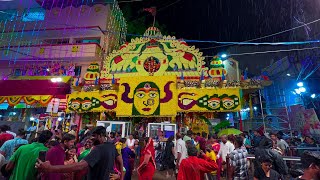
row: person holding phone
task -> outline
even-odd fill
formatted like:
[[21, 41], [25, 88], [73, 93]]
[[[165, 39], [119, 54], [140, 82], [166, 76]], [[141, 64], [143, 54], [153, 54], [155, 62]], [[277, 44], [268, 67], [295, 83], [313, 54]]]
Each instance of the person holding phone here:
[[[71, 134], [65, 134], [62, 139], [60, 143], [50, 148], [46, 155], [46, 161], [49, 161], [51, 165], [64, 165], [64, 164], [66, 157], [66, 150], [67, 150], [74, 146], [75, 140], [75, 136]], [[64, 178], [64, 174], [62, 173], [44, 173], [42, 177], [42, 179], [51, 180], [63, 180]]]
[[105, 127], [98, 126], [92, 130], [92, 139], [95, 145], [97, 144], [85, 158], [79, 162], [67, 165], [51, 165], [49, 161], [44, 162], [40, 160], [36, 163], [36, 167], [40, 172], [59, 173], [68, 173], [88, 169], [87, 179], [90, 180], [98, 180], [96, 179], [110, 180], [110, 176], [117, 176], [112, 173], [113, 171], [115, 160], [119, 166], [120, 174], [122, 180], [123, 178], [123, 163], [122, 158], [117, 152], [115, 148], [114, 144], [106, 142], [106, 131]]

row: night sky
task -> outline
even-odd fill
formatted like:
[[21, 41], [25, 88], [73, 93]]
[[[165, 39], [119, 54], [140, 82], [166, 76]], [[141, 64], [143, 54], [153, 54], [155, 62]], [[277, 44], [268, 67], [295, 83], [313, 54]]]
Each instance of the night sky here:
[[[141, 11], [145, 8], [153, 6], [157, 7], [158, 11], [156, 16], [159, 23], [166, 25], [166, 29], [170, 34], [174, 34], [178, 38], [205, 40], [228, 41], [245, 41], [274, 33], [297, 26], [294, 17], [300, 18], [305, 23], [320, 17], [319, 8], [320, 3], [315, 0], [291, 0], [289, 1], [283, 0], [196, 0], [144, 0], [140, 2], [129, 3], [134, 13], [134, 18], [138, 18], [142, 16], [147, 16], [146, 24], [152, 24], [152, 16], [146, 12]], [[303, 29], [286, 33], [257, 41], [273, 42], [299, 40], [305, 39], [305, 34]], [[218, 46], [217, 44], [201, 43], [194, 44], [199, 48], [204, 48]], [[206, 53], [216, 53], [225, 49], [226, 47], [218, 49], [202, 50]], [[120, 7], [125, 5], [127, 3], [120, 3]]]
[[[246, 41], [290, 29], [315, 20], [320, 18], [320, 0], [143, 0], [142, 2], [120, 3], [120, 8], [125, 9], [124, 6], [129, 6], [132, 13], [132, 17], [126, 17], [127, 21], [135, 20], [145, 16], [146, 17], [145, 26], [151, 26], [153, 19], [150, 13], [143, 11], [143, 8], [148, 8], [153, 6], [157, 7], [157, 12], [156, 19], [158, 23], [166, 26], [165, 30], [170, 35], [174, 35], [178, 38], [197, 40], [204, 40], [227, 41], [237, 42]], [[296, 62], [302, 61], [309, 56], [310, 52], [300, 52], [298, 57], [295, 51], [288, 53], [275, 53], [233, 57], [240, 62], [240, 69], [249, 68], [249, 72], [253, 74], [260, 74], [262, 69], [287, 56], [290, 57], [295, 56]], [[229, 52], [231, 48], [238, 53], [283, 49], [298, 48], [304, 48], [295, 46], [258, 46], [252, 45], [248, 47], [205, 43], [187, 43], [190, 45], [194, 45], [198, 48], [206, 55], [212, 56], [222, 52]], [[320, 22], [308, 25], [308, 31], [303, 27], [298, 29], [267, 38], [254, 41], [252, 42], [269, 42], [300, 41], [311, 40], [320, 38]], [[207, 57], [205, 61], [210, 61], [211, 57]], [[306, 46], [316, 46], [319, 44], [312, 44]], [[138, 27], [140, 22], [134, 25]], [[311, 54], [316, 54], [312, 51]]]

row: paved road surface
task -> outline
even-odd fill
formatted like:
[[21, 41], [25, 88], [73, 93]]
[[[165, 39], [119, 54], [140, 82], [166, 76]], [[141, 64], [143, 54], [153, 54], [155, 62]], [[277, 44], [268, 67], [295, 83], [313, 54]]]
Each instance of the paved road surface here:
[[[156, 171], [155, 176], [154, 174], [153, 180], [175, 180], [175, 178], [166, 178], [166, 173], [165, 171], [161, 171], [160, 173], [160, 171]], [[138, 177], [136, 172], [134, 172], [133, 175], [132, 180], [138, 180]]]

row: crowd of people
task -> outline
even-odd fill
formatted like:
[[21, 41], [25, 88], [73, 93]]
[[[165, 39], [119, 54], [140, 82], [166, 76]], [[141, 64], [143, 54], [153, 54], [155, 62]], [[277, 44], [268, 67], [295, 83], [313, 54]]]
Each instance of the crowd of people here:
[[[157, 162], [162, 170], [166, 170], [168, 178], [172, 168], [178, 172], [177, 177], [183, 179], [188, 179], [188, 177], [193, 177], [190, 179], [203, 179], [203, 175], [207, 180], [224, 178], [231, 179], [254, 179], [258, 180], [271, 179], [286, 179], [286, 177], [298, 177], [302, 175], [303, 171], [306, 167], [301, 166], [300, 169], [283, 160], [284, 156], [293, 155], [304, 157], [306, 152], [312, 152], [314, 161], [309, 162], [320, 161], [318, 145], [314, 139], [308, 136], [298, 138], [297, 133], [293, 133], [290, 138], [280, 131], [276, 133], [264, 133], [257, 131], [244, 132], [239, 135], [223, 135], [219, 137], [215, 134], [209, 135], [206, 133], [193, 133], [189, 131], [185, 134], [176, 134], [176, 144], [172, 143], [172, 139], [168, 139], [164, 148], [158, 150], [164, 159]], [[188, 151], [193, 148], [197, 151], [197, 156], [204, 160], [211, 159], [217, 166], [213, 167], [203, 162], [196, 160], [191, 160], [192, 154]], [[308, 174], [316, 179], [320, 179], [320, 172], [317, 168], [312, 174]], [[187, 162], [187, 166], [192, 169], [181, 166], [182, 162]], [[293, 152], [290, 147], [301, 149]], [[318, 163], [314, 163], [312, 167], [318, 167]], [[198, 167], [200, 163], [204, 167]], [[255, 160], [249, 162], [250, 158]], [[309, 147], [305, 150], [302, 148]], [[185, 176], [183, 172], [187, 174]]]
[[[178, 133], [166, 139], [163, 132], [159, 132], [158, 137], [147, 137], [141, 133], [135, 133], [126, 138], [122, 138], [120, 133], [113, 132], [107, 133], [106, 128], [100, 126], [94, 127], [89, 125], [79, 131], [76, 125], [72, 126], [68, 133], [64, 133], [58, 129], [47, 130], [41, 129], [33, 137], [26, 141], [26, 133], [23, 129], [19, 129], [17, 135], [11, 131], [9, 126], [3, 125], [0, 129], [0, 156], [1, 174], [5, 179], [18, 180], [28, 180], [39, 179], [48, 180], [107, 179], [114, 180], [118, 179], [130, 180], [135, 172], [140, 180], [152, 180], [157, 169], [165, 172], [167, 178], [175, 178], [179, 180], [210, 180], [214, 179], [243, 180], [249, 179], [262, 180], [268, 179], [275, 180], [285, 179], [290, 172], [290, 165], [283, 160], [284, 155], [289, 153], [289, 147], [292, 142], [284, 138], [282, 132], [263, 134], [257, 131], [244, 133], [236, 136], [232, 135], [223, 135], [219, 137], [215, 134], [209, 135], [203, 131], [201, 135], [190, 130], [185, 134]], [[320, 153], [316, 151], [301, 151], [302, 171], [294, 171], [296, 178], [307, 180], [311, 179], [320, 180]], [[304, 137], [304, 142], [300, 143], [298, 147], [313, 147], [315, 140], [309, 137]], [[248, 161], [250, 154], [254, 157], [255, 161]]]

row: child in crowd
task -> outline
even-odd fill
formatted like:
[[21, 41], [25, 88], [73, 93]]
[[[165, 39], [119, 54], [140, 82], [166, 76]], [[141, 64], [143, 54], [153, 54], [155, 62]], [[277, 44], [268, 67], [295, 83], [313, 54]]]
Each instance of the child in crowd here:
[[[212, 160], [216, 162], [217, 159], [215, 151], [212, 149], [212, 145], [210, 144], [209, 143], [206, 147], [206, 156]], [[208, 180], [214, 180], [216, 175], [217, 175], [217, 171], [212, 171], [211, 173], [207, 173]]]
[[[65, 165], [72, 164], [78, 162], [77, 154], [76, 152], [76, 148], [74, 145], [73, 147], [66, 151], [66, 158], [64, 162]], [[74, 180], [75, 178], [75, 173], [73, 172], [69, 173], [65, 173], [64, 175], [64, 179], [67, 180]]]
[[139, 145], [139, 141], [140, 140], [136, 139], [134, 147], [135, 155], [135, 156], [134, 170], [133, 170], [134, 172], [139, 165], [139, 161], [140, 155], [141, 146]]

